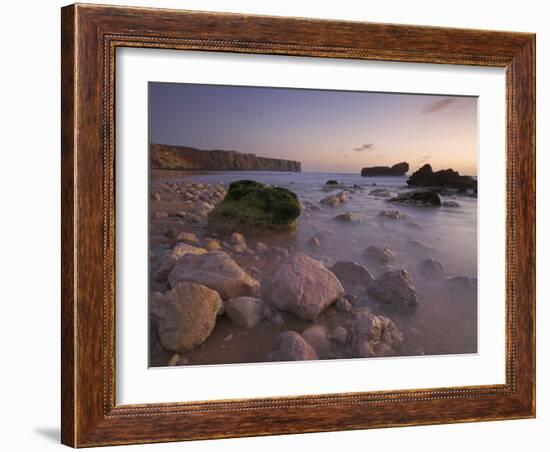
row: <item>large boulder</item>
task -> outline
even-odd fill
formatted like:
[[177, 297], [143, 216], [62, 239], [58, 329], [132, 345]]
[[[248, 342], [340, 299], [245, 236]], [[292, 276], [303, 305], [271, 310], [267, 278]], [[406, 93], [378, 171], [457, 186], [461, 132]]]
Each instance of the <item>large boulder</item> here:
[[390, 199], [389, 201], [394, 203], [417, 206], [441, 206], [441, 201], [440, 197], [438, 193], [432, 190], [418, 190], [400, 194], [396, 197]]
[[403, 341], [403, 335], [392, 320], [382, 316], [376, 316], [370, 313], [366, 310], [361, 310], [356, 315], [351, 330], [350, 349], [352, 356], [361, 358], [365, 357], [382, 356], [392, 354]]
[[198, 247], [185, 243], [178, 243], [168, 254], [162, 262], [157, 270], [154, 275], [154, 279], [158, 282], [164, 281], [172, 270], [175, 265], [180, 258], [187, 254], [191, 254], [198, 255], [204, 254], [208, 251], [206, 249]]
[[205, 254], [197, 255], [187, 254], [180, 259], [168, 276], [168, 281], [173, 288], [180, 282], [191, 282], [203, 285], [217, 291], [224, 300], [241, 296], [254, 296], [259, 292], [260, 283], [246, 272], [226, 253], [222, 251], [212, 251]]
[[426, 164], [412, 174], [406, 183], [411, 186], [441, 186], [461, 189], [477, 189], [477, 181], [469, 176], [461, 176], [458, 172], [451, 169], [442, 170], [434, 172], [430, 164]]
[[225, 304], [225, 315], [233, 322], [248, 329], [259, 323], [262, 319], [264, 314], [265, 308], [264, 302], [260, 299], [252, 297], [239, 297], [228, 300]]
[[336, 276], [318, 261], [302, 253], [298, 253], [289, 257], [281, 266], [274, 277], [271, 290], [271, 302], [280, 309], [291, 312], [300, 317], [307, 320], [313, 320], [331, 304], [344, 295], [344, 289]]
[[250, 180], [242, 180], [231, 183], [224, 200], [208, 213], [208, 225], [210, 229], [232, 231], [236, 229], [243, 230], [267, 230], [290, 231], [295, 230], [301, 210], [300, 204], [296, 194], [284, 188], [266, 185]]
[[361, 265], [351, 261], [337, 261], [330, 269], [338, 278], [346, 290], [352, 289], [357, 285], [367, 287], [373, 279], [373, 276], [367, 268]]
[[165, 349], [171, 352], [181, 352], [192, 349], [205, 341], [213, 331], [216, 321], [216, 317], [222, 306], [222, 300], [217, 292], [202, 285], [185, 282], [181, 282], [163, 296], [151, 299], [151, 310], [157, 323], [160, 342]]
[[382, 302], [399, 306], [416, 306], [419, 302], [418, 295], [412, 279], [409, 273], [403, 269], [399, 269], [386, 272], [376, 278], [369, 286], [368, 291], [370, 295]]
[[386, 166], [370, 167], [366, 167], [361, 170], [361, 176], [404, 176], [409, 169], [409, 164], [406, 162], [401, 162], [390, 167]]
[[268, 355], [267, 359], [270, 361], [289, 361], [310, 360], [314, 360], [318, 359], [318, 355], [311, 345], [298, 333], [291, 331], [287, 331], [278, 335], [275, 341], [273, 350]]

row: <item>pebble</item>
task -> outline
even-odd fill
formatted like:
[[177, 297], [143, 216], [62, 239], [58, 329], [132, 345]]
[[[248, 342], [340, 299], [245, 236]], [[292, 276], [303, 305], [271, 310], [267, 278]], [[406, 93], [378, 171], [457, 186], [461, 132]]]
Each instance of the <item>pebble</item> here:
[[235, 245], [244, 244], [246, 245], [246, 240], [243, 234], [242, 234], [238, 232], [234, 232], [231, 236], [229, 242], [230, 240], [230, 243]]
[[347, 331], [344, 327], [340, 326], [338, 326], [338, 327], [334, 329], [331, 335], [331, 338], [336, 342], [340, 344], [345, 345], [347, 341], [347, 337], [348, 335]]
[[195, 245], [199, 245], [199, 241], [196, 235], [193, 233], [183, 231], [177, 236], [177, 240], [179, 240]]
[[179, 354], [173, 354], [168, 363], [168, 366], [173, 366], [177, 365], [181, 357]]
[[265, 243], [261, 242], [257, 242], [256, 245], [256, 252], [261, 255], [266, 254], [269, 250], [269, 248]]
[[207, 238], [209, 239], [205, 239], [206, 243], [205, 248], [210, 251], [215, 251], [223, 249], [220, 243], [219, 240], [215, 239]]
[[169, 217], [168, 213], [163, 211], [162, 211], [154, 213], [154, 218], [157, 219], [165, 219]]

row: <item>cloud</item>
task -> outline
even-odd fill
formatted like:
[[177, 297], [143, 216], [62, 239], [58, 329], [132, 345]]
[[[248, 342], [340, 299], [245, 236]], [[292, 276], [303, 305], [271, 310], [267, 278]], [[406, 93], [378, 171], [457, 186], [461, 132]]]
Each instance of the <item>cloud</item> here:
[[425, 114], [435, 113], [448, 107], [456, 102], [456, 98], [445, 98], [440, 100], [434, 101], [429, 103], [424, 106], [422, 112]]
[[264, 112], [262, 111], [258, 111], [256, 114], [258, 118], [263, 118], [264, 114]]
[[244, 105], [240, 105], [234, 108], [234, 109], [236, 112], [243, 113], [245, 112], [246, 108]]
[[360, 152], [362, 152], [368, 150], [374, 150], [376, 147], [374, 143], [366, 143], [359, 147], [353, 148], [353, 151]]

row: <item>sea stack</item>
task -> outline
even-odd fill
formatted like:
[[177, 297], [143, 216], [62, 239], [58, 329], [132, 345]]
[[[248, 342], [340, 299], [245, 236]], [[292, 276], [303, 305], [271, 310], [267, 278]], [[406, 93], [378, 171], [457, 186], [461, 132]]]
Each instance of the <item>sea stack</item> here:
[[451, 169], [442, 170], [434, 172], [430, 164], [426, 164], [411, 175], [407, 182], [408, 186], [437, 187], [447, 187], [461, 189], [473, 189], [477, 188], [477, 181], [469, 176], [461, 176], [458, 172]]
[[361, 176], [404, 176], [409, 169], [409, 164], [406, 162], [401, 162], [390, 167], [386, 166], [366, 167], [361, 170]]

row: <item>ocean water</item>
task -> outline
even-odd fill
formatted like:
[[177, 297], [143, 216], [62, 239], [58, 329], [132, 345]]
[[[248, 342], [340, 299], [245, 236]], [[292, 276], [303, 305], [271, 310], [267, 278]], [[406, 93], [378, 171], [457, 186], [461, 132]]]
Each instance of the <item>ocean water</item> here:
[[[385, 270], [370, 267], [362, 254], [369, 245], [388, 247], [398, 255], [392, 267], [407, 269], [412, 276], [420, 298], [419, 308], [411, 310], [396, 309], [378, 304], [366, 296], [364, 302], [373, 312], [390, 317], [406, 335], [405, 355], [475, 353], [477, 349], [477, 291], [456, 289], [451, 290], [442, 283], [425, 278], [417, 270], [419, 262], [428, 257], [436, 258], [444, 265], [447, 277], [462, 276], [477, 278], [477, 199], [469, 196], [443, 196], [441, 200], [453, 200], [460, 206], [432, 208], [397, 205], [388, 202], [387, 198], [382, 198], [369, 194], [374, 188], [389, 188], [394, 195], [408, 190], [406, 183], [407, 177], [364, 177], [354, 174], [324, 173], [240, 172], [190, 172], [153, 170], [151, 180], [174, 179], [206, 183], [230, 183], [237, 180], [247, 179], [288, 188], [297, 194], [303, 204], [318, 206], [322, 198], [341, 190], [326, 191], [326, 180], [336, 179], [347, 188], [355, 185], [363, 188], [351, 192], [348, 202], [336, 207], [325, 207], [321, 210], [307, 208], [300, 218], [296, 235], [292, 240], [294, 249], [302, 250], [330, 265], [339, 260], [353, 261], [367, 266], [375, 276]], [[349, 211], [355, 213], [360, 221], [351, 224], [336, 222], [333, 217]], [[399, 220], [384, 220], [378, 214], [383, 210], [399, 210], [403, 218]], [[307, 241], [314, 236], [320, 237], [321, 246], [313, 251], [307, 245]]]

